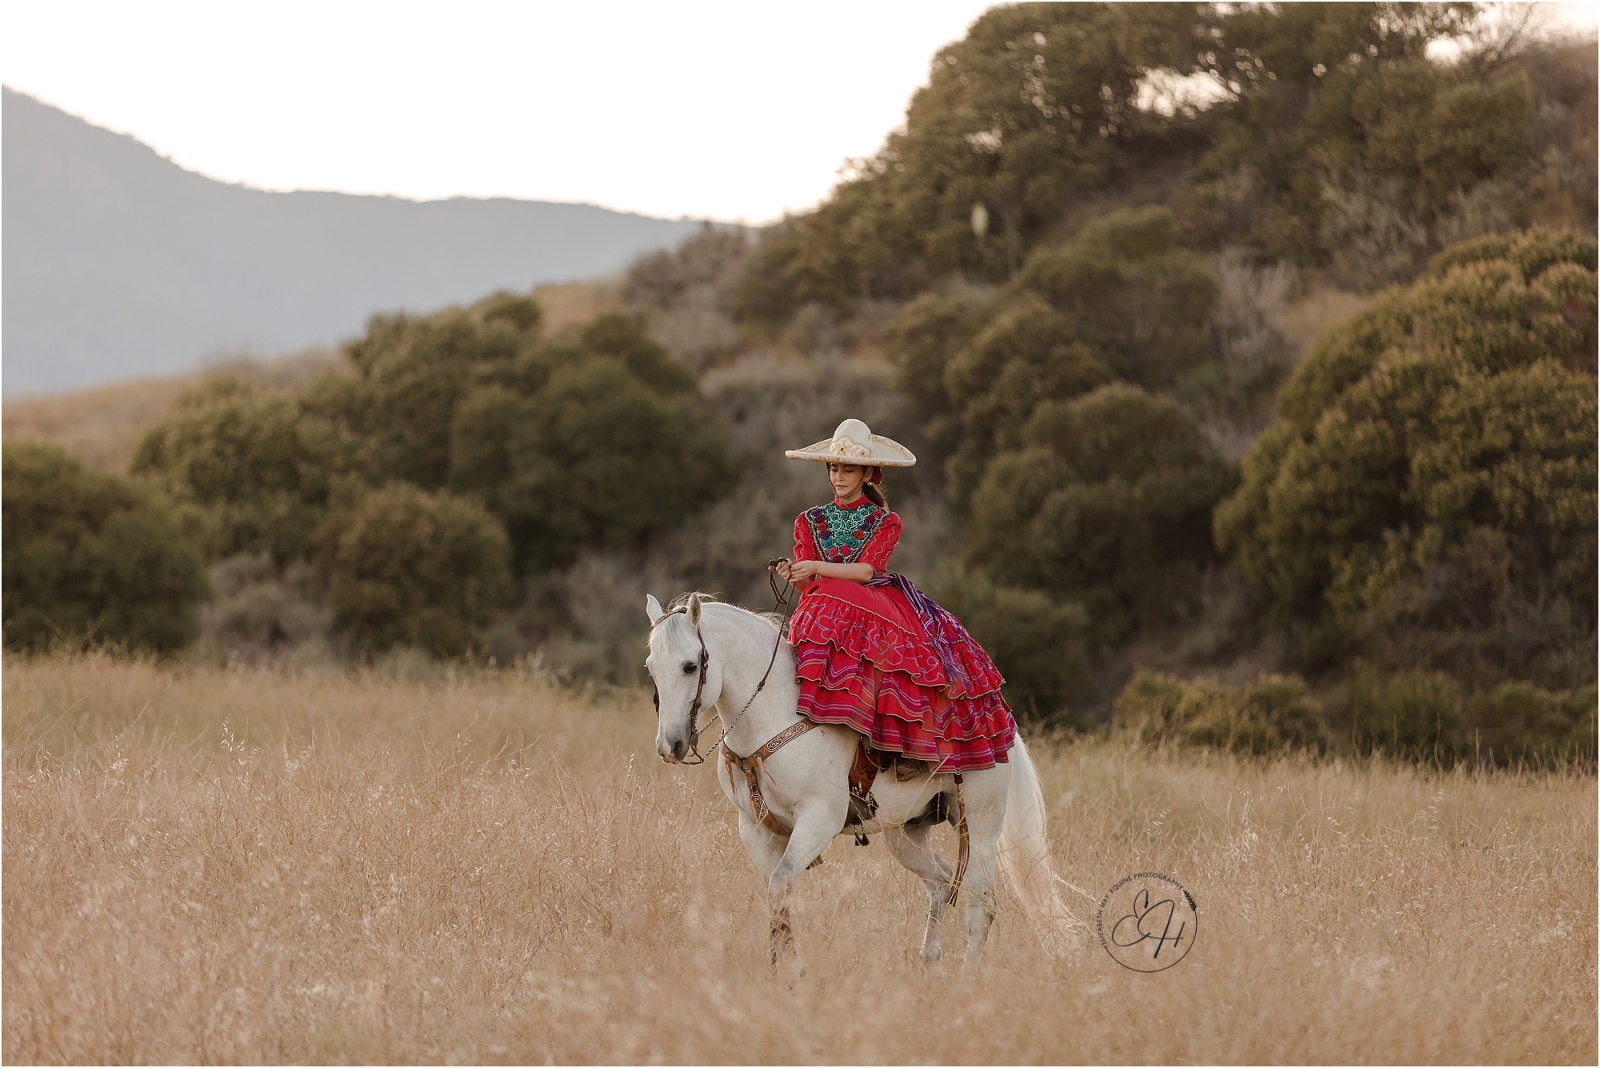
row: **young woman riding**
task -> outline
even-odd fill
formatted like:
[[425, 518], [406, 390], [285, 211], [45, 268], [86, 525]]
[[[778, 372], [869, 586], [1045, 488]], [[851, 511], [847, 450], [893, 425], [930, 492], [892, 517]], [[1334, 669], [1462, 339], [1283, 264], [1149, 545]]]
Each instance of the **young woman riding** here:
[[864, 735], [873, 749], [928, 763], [930, 773], [964, 773], [1004, 763], [1015, 736], [1015, 718], [1000, 692], [1003, 679], [990, 658], [951, 614], [887, 566], [902, 531], [901, 517], [891, 511], [881, 485], [883, 468], [914, 466], [915, 456], [896, 441], [871, 433], [864, 422], [851, 418], [840, 424], [832, 438], [786, 454], [789, 458], [826, 463], [834, 500], [800, 514], [794, 523], [794, 560], [780, 563], [778, 573], [803, 591], [790, 628], [800, 692], [798, 711], [813, 722], [846, 725]]

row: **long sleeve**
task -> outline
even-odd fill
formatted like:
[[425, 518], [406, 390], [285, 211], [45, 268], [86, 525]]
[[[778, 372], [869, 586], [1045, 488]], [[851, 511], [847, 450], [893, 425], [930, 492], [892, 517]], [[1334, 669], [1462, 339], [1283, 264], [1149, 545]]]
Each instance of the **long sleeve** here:
[[798, 561], [819, 559], [805, 514], [801, 513], [796, 517], [793, 534], [794, 540], [794, 547], [793, 560]]
[[902, 521], [898, 514], [890, 512], [883, 519], [878, 528], [872, 535], [858, 560], [873, 567], [876, 575], [881, 575], [887, 572], [889, 559], [897, 544], [902, 531]]

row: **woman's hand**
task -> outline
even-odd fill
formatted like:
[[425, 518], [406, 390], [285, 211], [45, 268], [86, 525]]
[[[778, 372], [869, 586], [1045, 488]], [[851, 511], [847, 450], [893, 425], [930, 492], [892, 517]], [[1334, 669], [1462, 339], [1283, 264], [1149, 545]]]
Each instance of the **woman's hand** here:
[[796, 585], [807, 584], [819, 575], [820, 567], [820, 561], [800, 561], [786, 562], [778, 566], [778, 573], [789, 582]]
[[844, 564], [807, 560], [781, 563], [777, 566], [778, 574], [798, 588], [803, 588], [820, 576], [864, 583], [874, 578], [875, 571], [869, 564]]

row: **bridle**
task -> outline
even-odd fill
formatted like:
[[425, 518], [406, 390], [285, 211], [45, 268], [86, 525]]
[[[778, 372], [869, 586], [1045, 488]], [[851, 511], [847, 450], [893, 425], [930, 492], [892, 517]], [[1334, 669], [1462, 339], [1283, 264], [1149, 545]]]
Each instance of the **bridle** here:
[[[698, 720], [702, 706], [704, 689], [708, 673], [709, 656], [700, 627], [696, 625], [695, 629], [699, 645], [696, 692], [689, 710], [690, 736], [690, 749], [695, 759], [681, 761], [686, 766], [702, 765], [707, 758], [698, 750], [698, 739], [706, 728], [699, 725]], [[778, 629], [778, 634], [767, 667], [750, 698], [736, 716], [726, 721], [717, 741], [712, 747], [714, 751], [748, 710], [763, 689], [775, 664], [776, 655], [784, 640], [791, 613], [787, 613]], [[780, 591], [776, 570], [779, 564], [786, 562], [785, 557], [768, 561], [769, 586], [774, 596], [774, 612], [789, 608], [793, 586], [784, 579], [784, 585], [789, 592]], [[657, 627], [669, 616], [688, 613], [687, 604], [671, 609], [656, 623]], [[653, 703], [659, 719], [660, 713], [659, 688], [653, 695]]]

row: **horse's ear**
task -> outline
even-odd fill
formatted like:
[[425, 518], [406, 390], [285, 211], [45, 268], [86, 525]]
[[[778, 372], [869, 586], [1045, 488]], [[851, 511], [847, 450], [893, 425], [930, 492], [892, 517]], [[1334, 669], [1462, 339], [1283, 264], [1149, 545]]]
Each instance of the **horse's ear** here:
[[701, 617], [701, 599], [699, 593], [692, 594], [687, 604], [687, 614], [689, 623], [694, 626], [698, 627]]
[[663, 616], [664, 612], [658, 600], [652, 595], [647, 595], [646, 609], [648, 617], [653, 627]]

